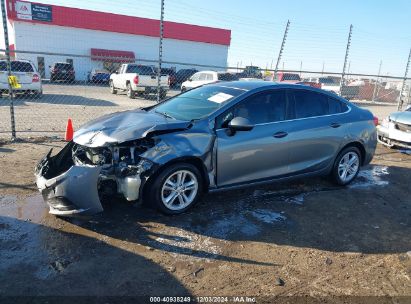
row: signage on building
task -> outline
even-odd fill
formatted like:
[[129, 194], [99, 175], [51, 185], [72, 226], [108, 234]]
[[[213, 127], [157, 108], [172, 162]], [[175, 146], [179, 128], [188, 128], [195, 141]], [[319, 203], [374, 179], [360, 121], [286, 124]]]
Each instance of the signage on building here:
[[19, 1], [16, 1], [15, 8], [17, 14], [17, 18], [19, 19], [28, 20], [35, 20], [40, 21], [51, 22], [52, 20], [52, 6], [31, 3]]

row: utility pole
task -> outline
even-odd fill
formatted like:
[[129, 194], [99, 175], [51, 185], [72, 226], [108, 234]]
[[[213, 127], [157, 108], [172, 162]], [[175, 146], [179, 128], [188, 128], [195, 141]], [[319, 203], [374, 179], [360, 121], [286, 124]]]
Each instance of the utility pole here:
[[159, 48], [158, 67], [157, 75], [158, 79], [157, 84], [157, 103], [161, 102], [160, 101], [161, 87], [161, 77], [162, 57], [162, 47], [163, 41], [164, 21], [164, 0], [161, 0], [161, 7], [160, 26], [160, 31]]
[[382, 60], [381, 59], [379, 66], [379, 68], [377, 78], [375, 82], [374, 89], [373, 93], [372, 102], [374, 102], [376, 97], [377, 91], [377, 86], [378, 84], [381, 71], [382, 64]]
[[1, 6], [3, 26], [4, 36], [6, 61], [7, 69], [8, 80], [9, 98], [10, 108], [11, 130], [11, 139], [14, 140], [16, 139], [15, 117], [14, 112], [14, 105], [13, 98], [14, 94], [13, 92], [13, 88], [10, 82], [9, 77], [12, 76], [11, 71], [10, 52], [8, 35], [8, 31], [7, 18], [6, 13], [5, 0], [1, 0]]
[[[283, 37], [281, 45], [277, 59], [277, 60], [274, 72], [274, 80], [276, 79], [276, 75], [278, 70], [279, 63], [281, 59], [282, 54], [284, 49], [285, 44], [288, 33], [289, 28], [290, 24], [290, 22], [288, 19], [286, 26]], [[284, 66], [284, 63], [283, 64]], [[283, 69], [284, 71], [284, 68]]]
[[352, 32], [353, 26], [351, 23], [350, 28], [347, 43], [345, 57], [344, 62], [343, 69], [340, 82], [340, 94], [341, 96], [343, 86], [345, 81], [345, 78], [344, 80], [346, 68], [351, 42]]
[[322, 73], [321, 73], [323, 76], [324, 72], [325, 62], [323, 60], [322, 69]]
[[406, 82], [409, 68], [410, 63], [411, 59], [411, 47], [409, 53], [409, 54], [406, 66], [406, 68], [405, 72], [401, 89], [399, 98], [398, 107], [398, 111], [401, 111], [402, 109], [403, 102], [403, 98], [402, 96], [405, 89]]
[[303, 64], [301, 60], [300, 62], [300, 75], [299, 75], [301, 78], [302, 70], [302, 64]]

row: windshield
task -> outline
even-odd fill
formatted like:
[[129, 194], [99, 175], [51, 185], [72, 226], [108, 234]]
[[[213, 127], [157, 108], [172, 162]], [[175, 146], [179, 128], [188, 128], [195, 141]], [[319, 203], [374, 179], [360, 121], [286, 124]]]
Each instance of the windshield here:
[[67, 63], [68, 64], [64, 63], [56, 63], [55, 66], [56, 69], [73, 69], [73, 66], [72, 65]]
[[283, 74], [283, 80], [300, 80], [300, 78], [298, 74]]
[[208, 85], [203, 87], [197, 88], [186, 92], [168, 100], [154, 108], [152, 111], [180, 120], [196, 120], [207, 116], [222, 106], [222, 105], [236, 97], [246, 92], [244, 90], [218, 86], [216, 85]]

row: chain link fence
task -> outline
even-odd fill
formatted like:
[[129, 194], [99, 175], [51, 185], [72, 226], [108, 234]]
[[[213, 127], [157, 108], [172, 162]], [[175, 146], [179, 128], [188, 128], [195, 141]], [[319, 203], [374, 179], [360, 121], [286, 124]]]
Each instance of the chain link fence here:
[[[75, 129], [90, 120], [109, 113], [151, 106], [157, 103], [157, 62], [153, 60], [131, 60], [125, 57], [101, 57], [99, 63], [95, 64], [90, 56], [75, 56], [68, 54], [42, 54], [30, 52], [18, 53], [18, 50], [11, 62], [11, 74], [18, 78], [18, 84], [9, 95], [6, 59], [0, 59], [0, 78], [1, 88], [0, 111], [0, 137], [11, 137], [10, 100], [13, 101], [16, 131], [18, 137], [63, 136], [68, 117], [72, 119]], [[160, 99], [165, 99], [201, 85], [218, 81], [262, 81], [294, 83], [316, 87], [335, 93], [361, 106], [368, 107], [381, 119], [396, 110], [401, 98], [406, 105], [411, 103], [410, 94], [411, 82], [406, 82], [402, 91], [403, 82], [400, 78], [380, 77], [376, 75], [346, 75], [342, 86], [341, 83], [341, 74], [320, 72], [280, 70], [277, 71], [250, 66], [243, 68], [210, 66], [182, 63], [172, 63], [164, 62], [160, 74]], [[45, 55], [51, 64], [46, 67], [38, 66], [34, 62]]]

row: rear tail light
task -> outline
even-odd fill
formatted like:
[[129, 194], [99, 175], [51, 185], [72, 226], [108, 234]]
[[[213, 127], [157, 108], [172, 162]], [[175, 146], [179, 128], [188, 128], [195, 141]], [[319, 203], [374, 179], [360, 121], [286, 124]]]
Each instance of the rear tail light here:
[[374, 124], [376, 127], [379, 123], [378, 117], [374, 116], [373, 119]]
[[140, 76], [136, 75], [133, 80], [134, 84], [138, 84], [139, 82], [139, 77]]
[[40, 79], [39, 75], [35, 74], [32, 76], [32, 82], [39, 82], [40, 80]]

